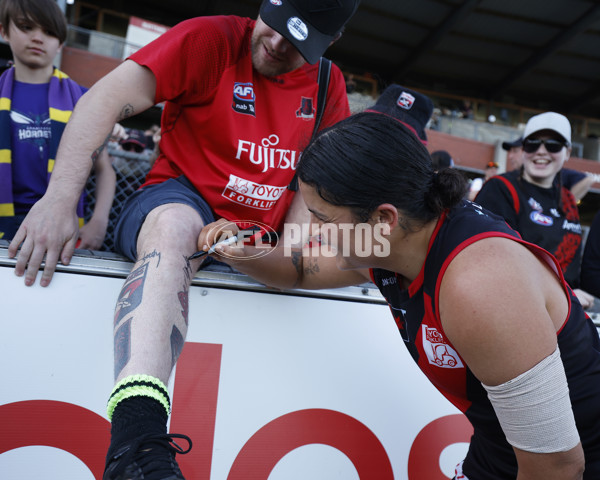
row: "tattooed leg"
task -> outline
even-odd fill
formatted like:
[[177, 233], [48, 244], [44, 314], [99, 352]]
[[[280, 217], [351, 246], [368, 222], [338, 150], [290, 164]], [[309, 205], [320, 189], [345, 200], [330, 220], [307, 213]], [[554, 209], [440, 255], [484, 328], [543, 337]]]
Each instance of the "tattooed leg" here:
[[122, 288], [116, 306], [114, 319], [115, 381], [131, 375], [150, 375], [167, 384], [173, 368], [180, 355], [187, 335], [189, 304], [189, 290], [191, 282], [200, 262], [196, 261], [190, 262], [187, 258], [196, 248], [195, 241], [202, 226], [199, 216], [191, 207], [175, 204], [158, 207], [158, 213], [151, 212], [142, 228], [138, 241], [138, 259]]
[[116, 305], [114, 319], [114, 375], [116, 379], [130, 359], [131, 353], [131, 326], [134, 310], [142, 303], [143, 292], [148, 269], [147, 259], [152, 257], [144, 256], [141, 261], [144, 262], [138, 267], [133, 269], [127, 278], [121, 291]]

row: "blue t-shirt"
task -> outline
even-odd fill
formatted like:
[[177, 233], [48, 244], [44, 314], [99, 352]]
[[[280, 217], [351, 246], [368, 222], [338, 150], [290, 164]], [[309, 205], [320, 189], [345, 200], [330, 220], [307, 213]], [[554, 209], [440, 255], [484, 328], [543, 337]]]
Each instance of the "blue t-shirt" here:
[[585, 178], [586, 173], [571, 169], [563, 168], [560, 173], [561, 173], [561, 179], [563, 186], [570, 190], [574, 185]]
[[48, 152], [51, 136], [48, 95], [49, 83], [39, 84], [33, 84], [14, 81], [11, 105], [12, 164], [13, 186], [13, 195], [16, 214], [27, 213], [35, 202], [42, 197], [48, 187]]

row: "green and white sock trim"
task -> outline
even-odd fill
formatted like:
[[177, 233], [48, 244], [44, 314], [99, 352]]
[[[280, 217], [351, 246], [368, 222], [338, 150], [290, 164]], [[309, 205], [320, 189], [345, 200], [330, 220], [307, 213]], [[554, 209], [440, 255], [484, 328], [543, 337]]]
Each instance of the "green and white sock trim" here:
[[144, 396], [152, 398], [158, 401], [165, 409], [168, 416], [171, 409], [169, 396], [167, 388], [162, 381], [155, 377], [147, 375], [132, 375], [123, 379], [116, 384], [109, 398], [107, 409], [108, 418], [112, 422], [112, 416], [117, 405], [123, 400], [137, 396]]

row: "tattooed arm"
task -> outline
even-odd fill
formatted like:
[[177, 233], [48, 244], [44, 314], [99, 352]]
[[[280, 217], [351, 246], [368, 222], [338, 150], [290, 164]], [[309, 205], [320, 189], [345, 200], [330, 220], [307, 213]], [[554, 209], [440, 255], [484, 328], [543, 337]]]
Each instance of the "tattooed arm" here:
[[65, 264], [69, 264], [78, 236], [78, 224], [76, 214], [76, 206], [95, 159], [100, 154], [115, 123], [149, 108], [154, 104], [156, 82], [153, 74], [147, 69], [127, 59], [118, 67], [100, 80], [79, 100], [67, 125], [61, 140], [54, 169], [46, 193], [34, 206], [23, 222], [9, 247], [9, 257], [15, 257], [19, 246], [21, 246], [15, 269], [16, 276], [25, 276], [25, 285], [33, 285], [44, 256], [45, 265], [40, 284], [45, 287], [49, 284], [59, 259]]
[[[335, 257], [327, 246], [318, 245], [310, 247], [310, 239], [303, 245], [292, 245], [289, 238], [284, 237], [275, 248], [254, 247], [241, 244], [235, 244], [217, 249], [214, 257], [218, 260], [226, 263], [237, 270], [252, 277], [260, 282], [273, 287], [282, 288], [315, 289], [334, 288], [346, 286], [357, 285], [370, 280], [368, 270], [342, 270], [338, 269]], [[222, 219], [204, 227], [200, 234], [198, 241], [198, 249], [203, 250], [208, 245], [212, 245], [220, 239], [221, 233], [232, 224]]]

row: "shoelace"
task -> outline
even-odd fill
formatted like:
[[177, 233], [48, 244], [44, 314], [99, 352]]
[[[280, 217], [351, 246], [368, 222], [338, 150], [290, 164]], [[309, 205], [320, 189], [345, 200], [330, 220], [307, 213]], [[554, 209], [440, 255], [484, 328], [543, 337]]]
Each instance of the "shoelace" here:
[[[186, 454], [192, 449], [192, 441], [188, 436], [180, 434], [147, 434], [137, 438], [128, 445], [126, 450], [113, 456], [118, 462], [115, 469], [110, 473], [117, 477], [124, 472], [126, 468], [134, 462], [137, 464], [144, 474], [144, 478], [152, 479], [153, 478], [163, 478], [163, 476], [175, 473], [172, 464], [175, 454]], [[188, 444], [188, 448], [184, 449], [174, 441], [175, 438], [187, 440]]]

